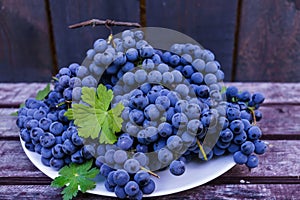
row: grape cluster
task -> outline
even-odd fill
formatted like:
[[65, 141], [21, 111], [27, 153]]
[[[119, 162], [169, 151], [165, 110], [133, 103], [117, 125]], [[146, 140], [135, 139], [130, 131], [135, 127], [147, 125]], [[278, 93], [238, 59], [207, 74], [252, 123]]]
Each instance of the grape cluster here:
[[81, 81], [77, 79], [76, 74], [80, 66], [74, 63], [67, 68], [62, 68], [56, 76], [54, 86], [54, 90], [51, 91], [44, 100], [37, 100], [33, 98], [30, 98], [25, 101], [25, 106], [18, 111], [18, 115], [17, 124], [20, 129], [20, 136], [25, 143], [25, 147], [29, 150], [41, 154], [41, 161], [44, 165], [49, 166], [56, 170], [58, 170], [71, 162], [76, 163], [82, 163], [92, 158], [91, 154], [83, 143], [83, 139], [78, 136], [77, 128], [74, 126], [73, 121], [69, 121], [64, 115], [68, 107], [70, 99], [72, 101], [72, 91], [73, 87], [81, 85]]
[[[258, 156], [266, 151], [266, 143], [260, 140], [262, 133], [256, 122], [262, 118], [262, 113], [258, 110], [265, 97], [260, 93], [239, 92], [236, 87], [229, 87], [222, 93], [224, 75], [220, 65], [212, 52], [194, 44], [173, 44], [167, 52], [152, 47], [144, 38], [144, 34], [141, 30], [133, 31], [127, 30], [121, 33], [120, 38], [116, 38], [110, 43], [103, 39], [99, 39], [94, 42], [93, 48], [88, 50], [84, 65], [72, 64], [67, 68], [62, 68], [56, 76], [54, 89], [42, 102], [31, 98], [26, 100], [25, 107], [20, 109], [17, 123], [21, 130], [21, 137], [28, 149], [41, 154], [43, 163], [58, 170], [63, 166], [71, 162], [82, 163], [89, 159], [94, 159], [95, 165], [100, 168], [100, 174], [106, 177], [105, 186], [108, 191], [114, 192], [118, 198], [142, 199], [143, 194], [151, 194], [155, 190], [155, 185], [148, 172], [168, 168], [171, 174], [179, 176], [185, 172], [185, 164], [189, 162], [194, 158], [202, 160], [209, 160], [216, 156], [232, 153], [235, 162], [254, 169], [258, 164]], [[98, 84], [103, 84], [109, 89], [113, 90], [114, 97], [111, 108], [121, 102], [125, 107], [121, 116], [123, 120], [122, 129], [117, 135], [118, 139], [115, 144], [100, 144], [96, 141], [79, 137], [73, 121], [68, 121], [64, 114], [71, 102], [84, 104], [81, 98], [82, 87], [97, 88]]]

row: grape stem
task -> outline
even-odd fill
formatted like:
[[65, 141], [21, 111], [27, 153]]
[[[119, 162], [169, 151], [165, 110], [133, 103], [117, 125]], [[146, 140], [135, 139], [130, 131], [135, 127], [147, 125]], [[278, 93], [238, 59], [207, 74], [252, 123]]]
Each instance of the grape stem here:
[[130, 22], [126, 22], [116, 21], [108, 19], [104, 20], [94, 19], [90, 19], [92, 20], [85, 21], [71, 25], [68, 27], [71, 29], [80, 28], [85, 26], [89, 26], [90, 25], [94, 27], [98, 25], [105, 25], [106, 27], [117, 26], [121, 26], [136, 27], [140, 27], [142, 26], [138, 23]]
[[148, 169], [146, 169], [146, 168], [141, 166], [140, 169], [145, 171], [149, 173], [151, 175], [157, 178], [160, 178], [157, 174], [153, 172]]
[[202, 145], [201, 144], [199, 140], [197, 138], [197, 144], [199, 148], [201, 153], [202, 153], [204, 160], [207, 161], [207, 157]]
[[249, 109], [253, 118], [253, 125], [256, 125], [256, 119], [254, 109], [250, 108]]

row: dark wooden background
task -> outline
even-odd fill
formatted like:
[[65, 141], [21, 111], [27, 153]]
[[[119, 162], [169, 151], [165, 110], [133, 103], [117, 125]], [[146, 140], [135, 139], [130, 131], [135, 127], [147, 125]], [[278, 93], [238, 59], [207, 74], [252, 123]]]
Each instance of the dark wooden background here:
[[[52, 74], [56, 73], [59, 68], [74, 62], [81, 63], [85, 56], [85, 51], [92, 46], [94, 40], [100, 37], [107, 37], [108, 31], [103, 27], [90, 28], [90, 27], [73, 30], [67, 29], [68, 25], [93, 18], [139, 22], [145, 26], [150, 26], [170, 28], [189, 35], [207, 48], [212, 50], [222, 65], [226, 75], [226, 81], [249, 81], [300, 82], [300, 0], [200, 0], [128, 0], [124, 1], [116, 0], [65, 0], [61, 1], [55, 0], [0, 0], [0, 82], [45, 82], [50, 80]], [[118, 33], [124, 28], [114, 28], [114, 33]]]

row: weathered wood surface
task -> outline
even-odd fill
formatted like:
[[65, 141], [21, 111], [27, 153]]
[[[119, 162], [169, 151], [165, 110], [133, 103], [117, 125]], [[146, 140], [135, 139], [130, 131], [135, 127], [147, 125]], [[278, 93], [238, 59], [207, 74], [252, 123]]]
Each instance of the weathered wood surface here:
[[188, 35], [205, 47], [215, 53], [217, 59], [221, 64], [226, 76], [227, 81], [231, 80], [232, 61], [234, 44], [234, 38], [237, 7], [237, 0], [221, 1], [201, 0], [203, 1], [195, 0], [189, 1], [188, 3], [184, 0], [166, 0], [158, 1], [146, 0], [146, 6], [147, 26], [152, 27], [160, 27], [173, 29], [182, 33]]
[[[300, 160], [297, 158], [300, 153], [300, 140], [288, 140], [284, 141], [273, 140], [269, 140], [269, 149], [267, 153], [260, 157], [260, 167], [253, 169], [250, 173], [247, 167], [243, 166], [237, 165], [231, 170], [215, 180], [214, 181], [215, 184], [219, 184], [234, 183], [238, 184], [241, 179], [248, 180], [252, 183], [272, 183], [277, 181], [299, 183], [300, 185], [300, 180], [298, 176], [300, 176]], [[47, 177], [33, 165], [27, 157], [23, 150], [19, 141], [10, 141], [0, 140], [0, 154], [2, 162], [0, 164], [0, 183], [11, 183], [22, 182], [26, 183], [31, 181], [40, 183], [41, 184], [50, 183], [50, 179], [44, 178]], [[18, 164], [17, 164], [11, 160], [18, 159]], [[269, 180], [264, 178], [265, 177], [273, 177]], [[35, 179], [38, 177], [43, 179]], [[20, 177], [24, 178], [23, 181]]]
[[[285, 200], [293, 200], [299, 199], [300, 191], [298, 185], [292, 184], [254, 184], [242, 184], [238, 185], [234, 184], [227, 185], [203, 185], [187, 191], [159, 197], [146, 198], [152, 200], [157, 200], [155, 199], [164, 200], [174, 199], [177, 200], [191, 200], [214, 199], [232, 199], [230, 200], [241, 199], [245, 200], [252, 199], [257, 199], [272, 200], [276, 199]], [[62, 190], [53, 188], [47, 185], [0, 185], [0, 196], [2, 200], [11, 199], [61, 199], [61, 195], [59, 194]], [[86, 193], [86, 194], [79, 193], [79, 194], [74, 200], [88, 199], [93, 200], [115, 200], [115, 198], [94, 195]]]
[[[75, 62], [82, 63], [86, 55], [86, 51], [91, 48], [93, 48], [93, 42], [99, 38], [107, 38], [109, 35], [109, 30], [104, 26], [88, 27], [77, 29], [69, 29], [68, 26], [85, 20], [89, 20], [93, 18], [104, 19], [102, 20], [108, 19], [132, 22], [139, 22], [139, 1], [133, 0], [124, 1], [114, 0], [107, 1], [105, 0], [98, 0], [78, 1], [66, 0], [64, 1], [50, 1], [50, 6], [52, 19], [52, 23], [56, 47], [56, 54], [59, 67], [63, 67]], [[113, 27], [113, 33], [116, 34], [127, 28], [125, 27]]]
[[10, 82], [21, 81], [25, 82], [40, 81], [46, 81], [50, 79], [53, 70], [53, 60], [51, 52], [49, 33], [48, 26], [48, 21], [46, 11], [45, 1], [40, 1], [30, 0], [26, 1], [12, 0], [1, 0], [0, 3], [0, 60], [0, 78], [1, 82]]
[[300, 78], [299, 68], [300, 69], [299, 61], [300, 63], [300, 22], [299, 1], [291, 0], [281, 0], [277, 1], [271, 0], [262, 1], [258, 0], [254, 0], [250, 1], [243, 1], [240, 19], [240, 25], [238, 41], [236, 75], [234, 81], [269, 81], [292, 82], [299, 82]]
[[[252, 83], [230, 82], [225, 82], [225, 86], [237, 86], [241, 92], [242, 91], [247, 90], [252, 93], [255, 92], [261, 92], [265, 95], [266, 99], [263, 105], [264, 106], [268, 104], [292, 104], [296, 105], [300, 104], [300, 83]], [[18, 107], [19, 104], [24, 102], [28, 97], [33, 97], [36, 95], [37, 91], [42, 89], [47, 85], [44, 83], [32, 83], [28, 84], [24, 83], [0, 83], [0, 107]]]

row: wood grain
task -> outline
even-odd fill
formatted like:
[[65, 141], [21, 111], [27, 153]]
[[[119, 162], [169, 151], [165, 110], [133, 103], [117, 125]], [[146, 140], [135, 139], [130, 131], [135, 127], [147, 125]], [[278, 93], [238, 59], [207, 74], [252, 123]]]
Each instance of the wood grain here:
[[[250, 173], [247, 167], [238, 165], [220, 177], [214, 180], [214, 184], [239, 183], [241, 179], [252, 181], [255, 183], [283, 182], [284, 183], [300, 183], [299, 175], [300, 177], [300, 161], [297, 156], [300, 152], [300, 140], [295, 140], [280, 141], [276, 140], [274, 141], [267, 141], [269, 144], [269, 151], [264, 155], [260, 156], [260, 167], [253, 169]], [[19, 176], [30, 180], [24, 180], [24, 184], [31, 181], [44, 184], [51, 180], [49, 179], [36, 179], [36, 177], [46, 177], [43, 173], [36, 168], [27, 157], [23, 150], [19, 141], [4, 141], [0, 140], [0, 154], [2, 162], [0, 164], [0, 183], [16, 183], [13, 181], [19, 182]], [[18, 165], [11, 161], [18, 158]], [[269, 180], [263, 177], [273, 177], [273, 180]]]
[[[167, 200], [171, 199], [180, 200], [185, 200], [216, 199], [246, 199], [244, 200], [253, 199], [261, 199], [272, 200], [276, 199], [285, 200], [298, 199], [300, 193], [298, 185], [290, 184], [261, 184], [257, 185], [249, 184], [242, 184], [238, 185], [232, 184], [226, 185], [206, 185], [197, 187], [186, 191], [164, 196], [148, 198], [146, 199], [153, 200]], [[0, 198], [4, 200], [9, 199], [15, 198], [20, 199], [60, 199], [61, 197], [60, 192], [62, 191], [60, 189], [56, 189], [49, 186], [43, 185], [8, 185], [0, 185]], [[95, 195], [86, 193], [82, 194], [80, 191], [78, 195], [74, 200], [88, 199], [93, 200], [114, 200], [115, 198], [108, 197]]]
[[0, 3], [0, 60], [0, 78], [1, 82], [18, 82], [47, 81], [51, 79], [53, 64], [50, 45], [49, 36], [48, 23], [44, 1], [40, 1], [30, 0], [26, 1], [12, 0], [1, 0]]
[[260, 81], [299, 82], [300, 78], [299, 68], [300, 70], [300, 22], [300, 13], [297, 5], [300, 6], [298, 1], [279, 0], [281, 1], [267, 0], [263, 1], [257, 0], [252, 1], [243, 1], [241, 16], [241, 21], [238, 42], [239, 40], [238, 51], [235, 81]]
[[[52, 23], [56, 47], [58, 66], [63, 67], [75, 62], [80, 63], [84, 60], [86, 51], [93, 47], [93, 42], [99, 38], [107, 38], [110, 32], [104, 26], [98, 27], [89, 27], [73, 30], [69, 29], [68, 26], [85, 20], [96, 18], [105, 20], [107, 19], [132, 22], [139, 22], [139, 1], [133, 0], [124, 1], [112, 0], [108, 1], [102, 0], [97, 0], [77, 1], [68, 0], [64, 1], [50, 1], [50, 5], [52, 17]], [[114, 34], [116, 34], [123, 30], [129, 28], [123, 27], [113, 27]]]
[[192, 0], [188, 1], [182, 0], [166, 0], [158, 1], [146, 0], [146, 6], [147, 26], [152, 27], [160, 27], [173, 29], [190, 36], [206, 48], [212, 50], [215, 54], [217, 59], [221, 64], [226, 76], [226, 81], [231, 80], [232, 58], [233, 54], [234, 38], [237, 4], [237, 0], [224, 1], [220, 0], [215, 1], [207, 0]]

